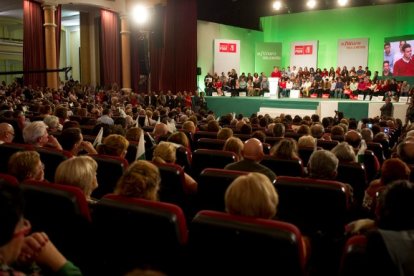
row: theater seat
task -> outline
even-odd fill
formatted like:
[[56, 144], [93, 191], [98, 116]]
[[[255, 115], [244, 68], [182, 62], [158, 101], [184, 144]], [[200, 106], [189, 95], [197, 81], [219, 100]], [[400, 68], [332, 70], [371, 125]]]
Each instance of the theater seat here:
[[339, 163], [337, 172], [338, 172], [336, 179], [341, 182], [350, 184], [352, 186], [353, 190], [354, 197], [355, 203], [358, 207], [361, 207], [362, 202], [364, 195], [366, 187], [367, 189], [366, 173], [363, 164], [355, 162], [348, 163]]
[[274, 137], [268, 136], [265, 138], [265, 142], [272, 146], [276, 145], [282, 140], [286, 138], [282, 137]]
[[236, 155], [232, 152], [220, 150], [197, 149], [193, 154], [192, 159], [192, 173], [194, 177], [198, 179], [201, 172], [206, 168], [218, 168], [222, 169], [228, 164], [236, 161]]
[[170, 164], [164, 163], [162, 164], [158, 163], [154, 163], [159, 169], [161, 177], [160, 189], [158, 193], [160, 201], [174, 204], [179, 205], [182, 209], [187, 205], [186, 196], [184, 190], [185, 180], [184, 173], [183, 169], [179, 166], [175, 164]]
[[366, 236], [362, 235], [357, 235], [348, 239], [344, 247], [341, 263], [340, 276], [360, 276], [364, 275], [363, 270], [365, 260], [366, 246], [367, 241]]
[[11, 156], [15, 153], [19, 151], [23, 151], [32, 149], [31, 145], [12, 143], [3, 143], [5, 144], [0, 144], [0, 172], [5, 173], [7, 173], [8, 169], [8, 162]]
[[44, 174], [45, 172], [44, 178], [49, 181], [54, 182], [55, 172], [60, 163], [72, 157], [71, 153], [67, 151], [59, 150], [51, 148], [44, 147], [40, 148], [36, 147], [35, 150], [39, 153], [41, 161], [44, 163], [45, 167]]
[[93, 222], [96, 235], [96, 255], [99, 262], [99, 269], [103, 271], [97, 271], [95, 275], [123, 275], [135, 267], [149, 267], [161, 270], [171, 275], [183, 275], [176, 271], [183, 268], [182, 250], [187, 242], [187, 228], [184, 214], [178, 206], [166, 203], [150, 201], [142, 199], [119, 196], [111, 194], [106, 196], [100, 200], [93, 213]]
[[325, 236], [342, 235], [344, 231], [344, 226], [347, 222], [350, 199], [349, 188], [341, 182], [297, 177], [281, 176], [277, 178], [275, 186], [279, 196], [279, 202], [277, 214], [279, 219], [292, 223], [299, 227], [303, 233], [311, 235], [317, 234]]
[[226, 141], [224, 140], [215, 139], [211, 138], [199, 138], [197, 142], [197, 148], [200, 149], [207, 149], [222, 150]]
[[283, 176], [281, 175], [290, 176], [303, 176], [304, 174], [304, 169], [302, 165], [302, 161], [300, 160], [292, 160], [278, 159], [268, 155], [265, 155], [263, 159], [260, 163], [265, 166], [272, 170], [277, 176]]
[[10, 184], [14, 185], [18, 185], [19, 183], [19, 182], [16, 177], [12, 176], [12, 175], [0, 173], [0, 180], [3, 180]]
[[98, 188], [93, 191], [92, 196], [94, 198], [100, 199], [102, 197], [106, 194], [113, 193], [117, 183], [118, 179], [123, 175], [124, 171], [128, 166], [128, 163], [126, 159], [119, 157], [104, 155], [90, 155], [98, 164], [97, 176], [98, 184]]
[[318, 139], [317, 142], [317, 146], [329, 151], [333, 149], [335, 146], [339, 144], [340, 143], [336, 140], [331, 140], [333, 141]]
[[87, 244], [90, 244], [90, 235], [91, 219], [88, 205], [84, 194], [81, 189], [72, 186], [34, 181], [26, 181], [21, 185], [25, 201], [25, 208], [24, 213], [26, 218], [31, 222], [33, 232], [40, 231], [45, 232], [61, 252], [69, 259], [78, 264], [85, 264], [90, 256], [87, 256], [88, 248]]
[[207, 168], [202, 171], [199, 178], [197, 195], [198, 201], [198, 210], [208, 210], [225, 211], [225, 206], [224, 199], [225, 193], [228, 187], [237, 177], [248, 174], [248, 172], [230, 170]]
[[291, 276], [298, 275], [304, 275], [305, 260], [301, 233], [294, 225], [279, 221], [236, 216], [225, 213], [212, 211], [200, 211], [191, 223], [189, 241], [192, 271], [189, 275], [287, 275]]

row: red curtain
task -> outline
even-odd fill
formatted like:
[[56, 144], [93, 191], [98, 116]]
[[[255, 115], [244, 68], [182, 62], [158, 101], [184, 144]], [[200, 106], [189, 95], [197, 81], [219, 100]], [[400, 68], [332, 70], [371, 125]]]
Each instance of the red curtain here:
[[121, 86], [121, 63], [120, 54], [121, 50], [120, 43], [120, 26], [119, 21], [118, 14], [107, 10], [101, 10], [101, 43], [100, 45], [101, 49], [100, 53], [101, 57], [101, 84], [109, 87], [115, 83]]
[[139, 52], [138, 45], [138, 36], [134, 30], [133, 32], [132, 30], [130, 39], [131, 59], [131, 76], [132, 88], [134, 92], [139, 92], [139, 78], [140, 74], [139, 65], [139, 55], [138, 50]]
[[56, 31], [56, 48], [57, 64], [57, 68], [59, 68], [60, 54], [61, 33], [61, 5], [58, 5], [56, 10], [55, 13], [55, 21], [57, 26]]
[[[165, 50], [164, 43], [165, 39], [166, 17], [166, 8], [160, 4], [155, 7], [155, 15], [158, 21], [155, 27], [154, 26], [154, 31], [150, 33], [149, 43], [150, 55], [151, 81], [151, 86], [152, 90], [157, 91], [163, 90], [162, 80], [163, 78], [164, 58]], [[164, 89], [168, 90], [172, 89], [164, 87]]]
[[[28, 0], [24, 0], [23, 5], [23, 29], [24, 33], [23, 38], [23, 71], [36, 70], [41, 70], [45, 69], [45, 53], [44, 30], [43, 26], [44, 22], [43, 17], [43, 11], [40, 3]], [[46, 86], [46, 74], [42, 73], [36, 74], [24, 74], [24, 85], [30, 85], [34, 88]]]
[[163, 30], [164, 34], [162, 44], [157, 39], [156, 33], [150, 36], [151, 89], [153, 90], [161, 90], [165, 91], [170, 90], [174, 93], [185, 90], [193, 92], [196, 88], [197, 40], [197, 11], [196, 0], [168, 0], [166, 8], [159, 13], [163, 21]]

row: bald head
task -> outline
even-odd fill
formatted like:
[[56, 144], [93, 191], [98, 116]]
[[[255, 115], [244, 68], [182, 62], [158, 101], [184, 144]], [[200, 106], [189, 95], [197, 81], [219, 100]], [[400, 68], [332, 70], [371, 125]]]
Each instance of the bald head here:
[[167, 133], [168, 135], [168, 128], [166, 124], [162, 123], [157, 123], [154, 128], [153, 132], [154, 136], [158, 136], [157, 137], [166, 135]]
[[263, 150], [263, 146], [261, 142], [257, 139], [255, 138], [251, 138], [246, 141], [244, 145], [243, 153], [243, 157], [246, 159], [253, 160], [259, 162], [262, 160], [264, 155]]
[[362, 138], [361, 134], [358, 132], [354, 130], [349, 130], [345, 135], [345, 141], [349, 144], [354, 148], [358, 148], [361, 142]]
[[7, 123], [0, 123], [0, 141], [2, 141], [6, 143], [10, 143], [13, 141], [14, 137], [15, 134], [13, 126]]

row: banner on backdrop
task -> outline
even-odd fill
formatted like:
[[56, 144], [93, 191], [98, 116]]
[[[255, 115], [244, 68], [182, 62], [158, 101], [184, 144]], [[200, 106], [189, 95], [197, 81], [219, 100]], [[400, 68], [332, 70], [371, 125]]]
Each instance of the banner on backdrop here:
[[297, 68], [301, 67], [305, 67], [311, 68], [309, 67], [317, 68], [318, 43], [318, 40], [308, 41], [293, 42], [291, 45], [290, 66], [296, 66]]
[[368, 38], [359, 38], [355, 39], [338, 39], [338, 47], [337, 66], [344, 67], [342, 66], [347, 66], [348, 70], [353, 66], [357, 69], [359, 65], [365, 69], [368, 63]]
[[255, 67], [255, 72], [265, 72], [266, 76], [270, 76], [270, 74], [273, 70], [273, 66], [281, 66], [282, 47], [282, 43], [256, 43]]
[[240, 74], [240, 41], [238, 40], [214, 39], [214, 70], [219, 76], [223, 71], [227, 76], [227, 73], [233, 69], [235, 69], [238, 75]]

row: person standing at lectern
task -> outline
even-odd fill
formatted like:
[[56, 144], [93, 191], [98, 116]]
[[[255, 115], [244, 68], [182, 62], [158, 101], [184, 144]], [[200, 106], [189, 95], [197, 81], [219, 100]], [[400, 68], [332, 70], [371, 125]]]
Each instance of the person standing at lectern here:
[[271, 73], [271, 77], [274, 78], [280, 78], [282, 77], [282, 73], [279, 71], [279, 67], [278, 66], [274, 66], [274, 68], [272, 72]]

